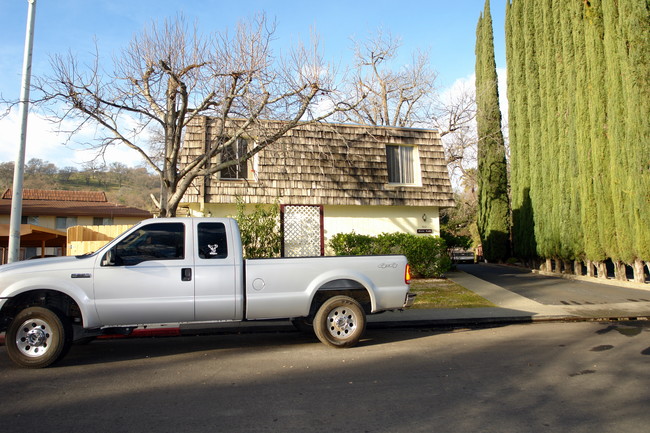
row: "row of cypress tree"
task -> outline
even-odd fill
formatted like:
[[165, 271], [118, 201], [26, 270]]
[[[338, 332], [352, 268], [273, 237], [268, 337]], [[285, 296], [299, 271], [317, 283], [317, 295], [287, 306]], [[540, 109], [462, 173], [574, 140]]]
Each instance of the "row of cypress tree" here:
[[636, 279], [643, 279], [643, 262], [650, 262], [650, 3], [646, 0], [509, 0], [506, 6], [506, 50], [508, 75], [509, 125], [511, 168], [512, 236], [514, 255], [521, 258], [551, 258], [563, 261], [601, 262], [609, 258], [615, 262], [635, 265]]

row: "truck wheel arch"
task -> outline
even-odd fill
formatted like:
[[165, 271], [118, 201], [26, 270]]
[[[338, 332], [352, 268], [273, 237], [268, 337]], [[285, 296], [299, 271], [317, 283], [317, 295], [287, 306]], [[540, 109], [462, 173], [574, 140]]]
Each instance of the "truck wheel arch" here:
[[59, 291], [47, 289], [37, 289], [21, 293], [13, 297], [6, 302], [2, 309], [2, 317], [3, 319], [2, 328], [6, 328], [13, 319], [24, 309], [30, 307], [42, 307], [54, 310], [68, 319], [71, 324], [83, 324], [83, 319], [80, 307], [76, 301], [70, 296]]
[[335, 296], [347, 296], [357, 301], [368, 315], [372, 312], [374, 301], [372, 291], [362, 283], [356, 280], [347, 278], [329, 281], [321, 285], [317, 290], [312, 298], [310, 313], [310, 317], [314, 317], [315, 313], [326, 300]]

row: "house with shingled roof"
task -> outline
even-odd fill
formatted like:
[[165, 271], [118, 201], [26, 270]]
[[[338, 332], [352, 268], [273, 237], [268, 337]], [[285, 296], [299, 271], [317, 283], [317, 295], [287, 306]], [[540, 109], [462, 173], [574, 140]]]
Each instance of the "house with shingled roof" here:
[[[21, 259], [46, 255], [66, 255], [66, 246], [67, 228], [78, 225], [90, 226], [105, 225], [131, 225], [141, 220], [152, 216], [150, 212], [136, 208], [109, 202], [105, 193], [100, 191], [80, 191], [24, 189], [21, 228]], [[2, 263], [6, 263], [12, 198], [12, 189], [7, 189], [0, 198], [0, 248]]]
[[[291, 130], [278, 141], [244, 163], [233, 165], [213, 175], [196, 179], [185, 195], [181, 206], [192, 216], [226, 216], [235, 214], [237, 199], [249, 204], [267, 204], [280, 203], [285, 256], [324, 255], [326, 240], [338, 233], [376, 234], [402, 232], [425, 235], [440, 235], [439, 209], [455, 206], [439, 132], [435, 130], [322, 123], [305, 123]], [[182, 151], [181, 165], [190, 163], [196, 157], [203, 154], [212, 140], [224, 140], [218, 135], [238, 127], [238, 121], [229, 119], [225, 125], [217, 118], [198, 117], [188, 126]], [[236, 159], [252, 148], [259, 131], [253, 130], [213, 158], [215, 163]], [[265, 121], [255, 126], [263, 129], [266, 136], [281, 122]]]

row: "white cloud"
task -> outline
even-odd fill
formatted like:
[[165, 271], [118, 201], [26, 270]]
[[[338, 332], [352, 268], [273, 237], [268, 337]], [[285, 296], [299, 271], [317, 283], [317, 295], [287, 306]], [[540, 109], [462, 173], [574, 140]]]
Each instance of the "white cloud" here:
[[[53, 163], [60, 168], [71, 166], [79, 168], [83, 163], [92, 160], [97, 153], [82, 143], [94, 143], [97, 136], [95, 129], [91, 127], [84, 127], [74, 136], [72, 141], [67, 141], [69, 134], [60, 131], [72, 130], [76, 126], [70, 121], [66, 121], [60, 126], [49, 118], [38, 113], [30, 113], [28, 117], [26, 143], [25, 160], [28, 161], [32, 158], [38, 158]], [[4, 162], [15, 161], [20, 145], [21, 122], [18, 110], [12, 110], [8, 115], [0, 120], [0, 161]], [[124, 146], [116, 146], [111, 147], [105, 155], [106, 163], [120, 162], [130, 166], [142, 165], [142, 160], [136, 152]]]

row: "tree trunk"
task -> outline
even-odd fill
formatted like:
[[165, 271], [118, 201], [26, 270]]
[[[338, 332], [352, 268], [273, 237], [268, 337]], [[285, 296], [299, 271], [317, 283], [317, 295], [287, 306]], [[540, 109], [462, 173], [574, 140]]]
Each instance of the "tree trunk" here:
[[606, 279], [608, 278], [607, 274], [607, 270], [606, 263], [603, 261], [597, 261], [599, 262], [594, 262], [596, 263], [597, 273], [598, 278], [602, 279]]
[[624, 263], [621, 261], [615, 261], [614, 264], [615, 275], [615, 279], [621, 281], [627, 281], [626, 271], [626, 267]]
[[634, 270], [634, 282], [639, 283], [645, 283], [645, 275], [644, 262], [639, 259], [636, 259], [633, 266]]
[[588, 277], [594, 277], [595, 275], [594, 269], [594, 265], [592, 261], [590, 260], [586, 260], [587, 274]]
[[581, 276], [583, 275], [582, 270], [582, 262], [578, 260], [575, 260], [574, 263], [574, 275]]
[[543, 266], [545, 271], [548, 272], [552, 272], [553, 270], [552, 260], [549, 258], [547, 258]]

